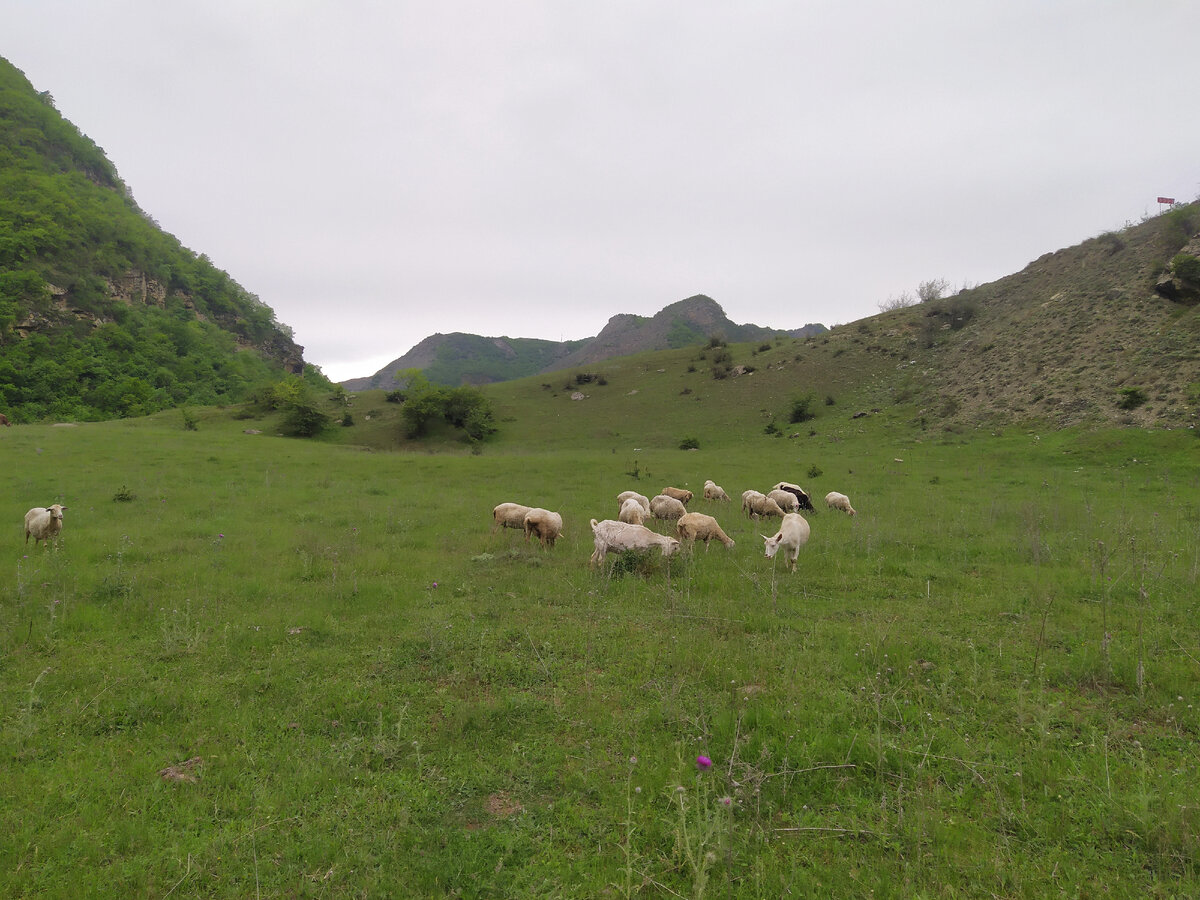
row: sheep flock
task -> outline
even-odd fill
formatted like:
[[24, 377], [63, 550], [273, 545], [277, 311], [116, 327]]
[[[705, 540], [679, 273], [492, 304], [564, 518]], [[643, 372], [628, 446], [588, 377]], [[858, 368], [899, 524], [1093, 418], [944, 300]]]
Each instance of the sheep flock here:
[[[730, 551], [737, 545], [712, 514], [687, 509], [697, 499], [714, 512], [731, 499], [724, 489], [709, 478], [700, 493], [668, 485], [652, 498], [631, 489], [616, 494], [615, 518], [589, 518], [594, 546], [588, 565], [598, 567], [612, 553], [660, 551], [662, 558], [669, 558], [701, 541], [707, 551], [714, 540]], [[742, 512], [752, 520], [779, 519], [778, 529], [774, 535], [760, 534], [764, 541], [764, 558], [774, 561], [778, 554], [790, 572], [796, 569], [800, 549], [808, 542], [811, 530], [801, 511], [816, 512], [809, 493], [797, 484], [779, 481], [765, 492], [750, 488], [742, 493]], [[540, 506], [505, 501], [492, 508], [493, 533], [508, 528], [521, 529], [527, 542], [535, 537], [543, 549], [550, 550], [564, 531], [563, 514]], [[847, 495], [832, 491], [826, 495], [827, 508], [856, 515]]]

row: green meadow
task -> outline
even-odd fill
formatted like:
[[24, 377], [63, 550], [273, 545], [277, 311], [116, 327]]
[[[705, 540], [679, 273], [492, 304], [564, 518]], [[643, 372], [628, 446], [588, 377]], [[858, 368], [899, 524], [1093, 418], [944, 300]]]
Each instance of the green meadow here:
[[[372, 451], [396, 417], [380, 395], [357, 398], [354, 425], [316, 441], [276, 438], [268, 425], [202, 409], [191, 432], [176, 413], [101, 424], [0, 428], [7, 566], [0, 602], [0, 895], [11, 897], [1192, 897], [1200, 895], [1197, 733], [1200, 726], [1200, 442], [1188, 431], [930, 431], [887, 413], [852, 421], [848, 401], [793, 439], [761, 433], [788, 397], [724, 386], [724, 404], [699, 415], [716, 382], [679, 364], [624, 374], [670, 385], [639, 392], [610, 366], [611, 383], [571, 402], [564, 375], [493, 390], [502, 432], [478, 454], [445, 435], [430, 448]], [[795, 574], [763, 556], [761, 534], [775, 528], [698, 497], [690, 508], [715, 514], [737, 544], [662, 558], [614, 556], [592, 571], [589, 518], [615, 518], [617, 492], [700, 486], [710, 477], [735, 496], [790, 479], [819, 499]], [[561, 511], [566, 532], [551, 551], [491, 528], [491, 507], [508, 499]], [[21, 543], [24, 510], [58, 501], [69, 507], [57, 550]], [[827, 490], [850, 495], [857, 518], [822, 509]], [[670, 406], [635, 408], [648, 395], [677, 397]], [[675, 449], [689, 435], [701, 449]]]

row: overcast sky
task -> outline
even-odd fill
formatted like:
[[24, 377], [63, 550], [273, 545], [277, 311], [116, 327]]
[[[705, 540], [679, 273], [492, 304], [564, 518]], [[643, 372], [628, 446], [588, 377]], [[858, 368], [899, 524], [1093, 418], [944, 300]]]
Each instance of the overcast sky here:
[[106, 0], [0, 0], [0, 51], [107, 153], [142, 208], [186, 246], [209, 257], [293, 328], [307, 358], [335, 380], [370, 374], [435, 331], [571, 340], [596, 335], [614, 313], [650, 314], [698, 292], [715, 298], [733, 321], [782, 328], [850, 322], [879, 312], [879, 303], [934, 278], [976, 285], [1015, 272], [1040, 255], [1156, 213], [1160, 194], [1190, 201], [1200, 195], [1200, 131], [1193, 46], [1200, 29], [1200, 4], [1192, 0], [1004, 0], [775, 2], [499, 0]]

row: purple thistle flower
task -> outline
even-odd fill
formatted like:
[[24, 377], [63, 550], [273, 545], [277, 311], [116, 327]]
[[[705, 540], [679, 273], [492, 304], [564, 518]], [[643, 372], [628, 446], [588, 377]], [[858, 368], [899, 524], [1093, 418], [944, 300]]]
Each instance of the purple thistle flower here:
[[712, 761], [708, 756], [701, 755], [696, 758], [696, 765], [701, 770], [708, 770], [712, 765]]

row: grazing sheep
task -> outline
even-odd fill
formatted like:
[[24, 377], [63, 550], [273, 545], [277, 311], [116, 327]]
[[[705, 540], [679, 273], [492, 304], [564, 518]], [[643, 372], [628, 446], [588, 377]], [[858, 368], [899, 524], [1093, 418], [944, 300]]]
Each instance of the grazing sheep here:
[[795, 484], [784, 482], [779, 482], [771, 490], [782, 490], [792, 494], [797, 498], [799, 505], [799, 509], [803, 510], [814, 511], [814, 507], [812, 503], [810, 495], [803, 489]]
[[851, 516], [855, 516], [856, 512], [851, 505], [849, 498], [844, 494], [837, 492], [831, 492], [826, 495], [825, 500], [828, 507], [840, 510], [845, 512]]
[[25, 515], [24, 521], [25, 537], [25, 544], [33, 536], [36, 548], [39, 541], [44, 541], [47, 547], [53, 542], [57, 547], [58, 537], [63, 527], [63, 511], [68, 508], [56, 503], [47, 508], [36, 507], [29, 510]]
[[0, 413], [0, 425], [7, 427], [11, 427], [11, 424], [9, 420], [4, 414]]
[[563, 522], [560, 514], [540, 508], [531, 508], [522, 521], [526, 540], [532, 535], [539, 539], [543, 547], [553, 547], [557, 538], [561, 535], [563, 528]]
[[707, 500], [730, 502], [730, 499], [722, 487], [716, 484], [711, 480], [706, 480], [703, 489], [703, 497]]
[[710, 541], [714, 539], [719, 540], [726, 548], [734, 546], [735, 542], [723, 531], [714, 517], [702, 513], [688, 512], [678, 520], [676, 533], [680, 541], [688, 540], [692, 541], [703, 540], [707, 552]]
[[766, 495], [772, 499], [786, 512], [797, 512], [800, 507], [800, 502], [796, 495], [785, 490], [779, 489], [773, 489]]
[[637, 498], [631, 497], [623, 502], [619, 511], [618, 520], [623, 523], [642, 525], [648, 513], [641, 505]]
[[693, 498], [693, 493], [689, 490], [676, 488], [668, 486], [662, 489], [661, 494], [678, 500], [686, 506]]
[[643, 509], [646, 515], [650, 515], [650, 502], [647, 497], [635, 491], [629, 490], [621, 493], [617, 496], [618, 506], [623, 505], [626, 500], [631, 499], [636, 499]]
[[742, 509], [748, 516], [752, 514], [751, 505], [754, 498], [766, 496], [755, 489], [750, 489], [743, 492], [742, 497]]
[[650, 512], [653, 517], [659, 519], [678, 519], [686, 513], [686, 508], [680, 500], [661, 493], [650, 500]]
[[493, 511], [493, 534], [497, 528], [505, 528], [524, 529], [524, 520], [531, 507], [507, 501], [496, 506]]
[[750, 497], [750, 516], [753, 518], [759, 518], [767, 516], [772, 516], [783, 518], [785, 514], [777, 502], [769, 497], [761, 494]]
[[590, 524], [594, 535], [595, 549], [590, 559], [590, 565], [595, 566], [602, 562], [609, 551], [619, 552], [635, 550], [646, 550], [656, 547], [660, 548], [663, 556], [668, 557], [679, 550], [680, 544], [677, 539], [659, 534], [644, 526], [625, 523], [612, 520], [599, 521], [591, 519]]
[[761, 534], [765, 542], [765, 556], [769, 559], [774, 558], [780, 547], [787, 548], [787, 566], [790, 571], [794, 571], [800, 547], [808, 541], [810, 534], [810, 527], [807, 521], [800, 515], [796, 513], [788, 513], [783, 518], [779, 532], [771, 538]]

